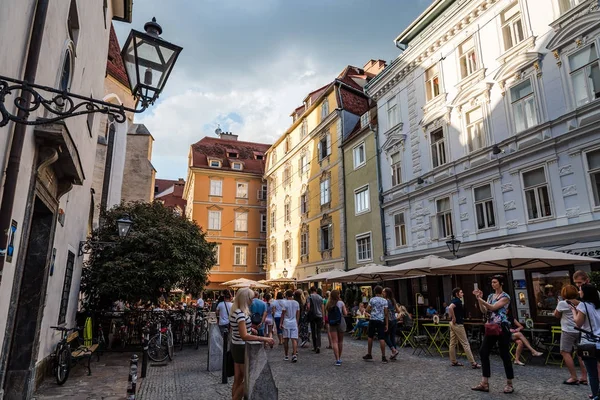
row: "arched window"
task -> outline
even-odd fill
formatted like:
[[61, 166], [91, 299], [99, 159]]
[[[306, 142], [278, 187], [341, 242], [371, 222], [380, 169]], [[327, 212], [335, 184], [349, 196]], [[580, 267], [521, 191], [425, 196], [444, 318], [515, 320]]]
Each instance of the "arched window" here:
[[62, 69], [59, 84], [59, 89], [65, 91], [69, 91], [71, 85], [73, 68], [73, 63], [71, 51], [70, 49], [66, 49], [65, 55]]

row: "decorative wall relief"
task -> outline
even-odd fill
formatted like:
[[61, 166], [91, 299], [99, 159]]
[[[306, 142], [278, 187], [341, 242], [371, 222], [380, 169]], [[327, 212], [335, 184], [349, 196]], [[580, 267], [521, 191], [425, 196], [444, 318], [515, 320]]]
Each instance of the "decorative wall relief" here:
[[570, 164], [566, 165], [565, 165], [559, 168], [559, 174], [561, 177], [564, 176], [568, 175], [573, 174], [572, 169], [572, 165]]
[[577, 195], [577, 189], [575, 185], [570, 185], [562, 188], [562, 191], [563, 197], [569, 197], [567, 196]]
[[580, 207], [578, 206], [576, 207], [565, 209], [567, 218], [575, 218], [579, 216], [580, 212]]
[[462, 233], [463, 240], [464, 239], [469, 238], [470, 234], [471, 233], [467, 230], [463, 230]]
[[518, 228], [519, 223], [518, 220], [510, 220], [506, 222], [506, 225], [507, 229], [514, 229]]
[[513, 191], [513, 186], [512, 182], [510, 182], [508, 183], [502, 184], [501, 187], [502, 193], [504, 193], [508, 192]]
[[507, 211], [516, 209], [516, 204], [514, 200], [509, 200], [511, 201], [504, 202], [504, 210]]
[[467, 198], [465, 197], [459, 197], [458, 203], [459, 205], [463, 205], [467, 203]]
[[466, 211], [465, 213], [461, 213], [460, 215], [460, 219], [461, 221], [465, 221], [469, 219], [469, 215]]

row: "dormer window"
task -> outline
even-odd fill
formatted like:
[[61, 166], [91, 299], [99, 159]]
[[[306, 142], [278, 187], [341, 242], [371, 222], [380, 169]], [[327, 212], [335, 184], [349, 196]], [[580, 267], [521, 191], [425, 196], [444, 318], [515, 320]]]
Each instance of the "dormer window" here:
[[366, 127], [369, 123], [370, 118], [369, 117], [369, 111], [368, 111], [362, 115], [360, 121], [361, 125], [361, 129], [362, 128]]
[[232, 165], [232, 169], [237, 170], [242, 170], [243, 168], [243, 166], [241, 162], [233, 162]]
[[209, 160], [209, 165], [210, 167], [219, 168], [221, 167], [221, 161], [217, 160]]
[[264, 153], [258, 152], [255, 151], [254, 154], [255, 159], [258, 160], [264, 160]]
[[230, 158], [239, 158], [239, 152], [237, 150], [233, 149], [226, 149], [227, 157]]

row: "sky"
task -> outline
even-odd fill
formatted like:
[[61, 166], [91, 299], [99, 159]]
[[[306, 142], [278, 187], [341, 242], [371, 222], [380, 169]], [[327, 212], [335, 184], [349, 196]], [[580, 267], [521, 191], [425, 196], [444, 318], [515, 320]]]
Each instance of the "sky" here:
[[162, 39], [184, 47], [159, 100], [153, 107], [136, 116], [135, 122], [145, 124], [155, 139], [151, 161], [157, 171], [157, 178], [166, 179], [186, 178], [189, 146], [206, 136], [215, 136], [214, 131], [220, 125], [221, 129], [240, 135], [238, 139], [271, 144], [291, 125], [291, 112], [300, 105], [307, 94], [331, 81], [348, 65], [362, 67], [369, 59], [383, 59], [389, 63], [401, 53], [392, 41], [430, 4], [432, 0], [303, 0], [136, 0], [133, 5], [133, 24], [114, 22], [121, 46], [131, 29], [143, 31], [143, 24], [155, 17], [163, 29]]

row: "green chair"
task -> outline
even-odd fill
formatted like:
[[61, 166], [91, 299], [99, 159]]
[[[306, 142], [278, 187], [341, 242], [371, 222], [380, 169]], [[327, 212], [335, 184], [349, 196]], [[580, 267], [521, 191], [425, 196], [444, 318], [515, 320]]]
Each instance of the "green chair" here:
[[551, 326], [551, 341], [549, 342], [543, 343], [547, 350], [547, 356], [544, 364], [558, 365], [562, 368], [564, 361], [562, 356], [560, 353], [560, 339], [562, 331], [560, 326]]

